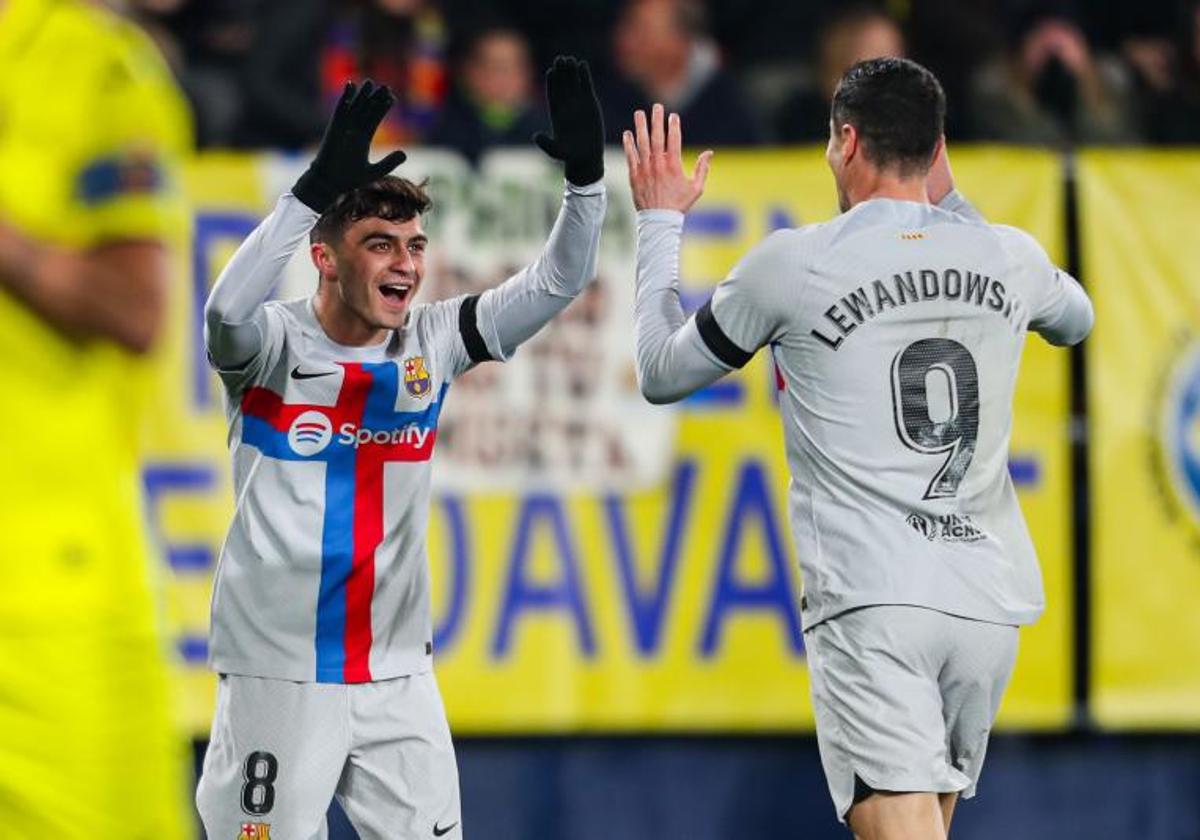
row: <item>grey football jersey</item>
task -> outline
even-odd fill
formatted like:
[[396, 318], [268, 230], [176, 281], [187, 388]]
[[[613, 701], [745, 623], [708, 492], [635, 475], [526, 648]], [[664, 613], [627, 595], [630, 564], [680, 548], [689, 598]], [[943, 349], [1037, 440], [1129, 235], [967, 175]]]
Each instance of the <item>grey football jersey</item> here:
[[874, 198], [829, 222], [776, 232], [750, 251], [702, 308], [686, 322], [670, 307], [682, 216], [676, 212], [646, 211], [640, 216], [638, 313], [639, 373], [649, 394], [669, 378], [665, 401], [746, 363], [757, 349], [768, 346], [785, 384], [779, 400], [791, 476], [789, 508], [804, 583], [803, 618], [808, 627], [855, 607], [884, 604], [919, 605], [974, 619], [1013, 624], [1032, 623], [1045, 607], [1040, 570], [1007, 467], [1015, 381], [1027, 330], [1036, 329], [1054, 344], [1076, 343], [1091, 329], [1092, 307], [1076, 281], [1053, 266], [1034, 238], [1015, 228], [988, 224], [964, 207], [958, 212], [916, 202]]

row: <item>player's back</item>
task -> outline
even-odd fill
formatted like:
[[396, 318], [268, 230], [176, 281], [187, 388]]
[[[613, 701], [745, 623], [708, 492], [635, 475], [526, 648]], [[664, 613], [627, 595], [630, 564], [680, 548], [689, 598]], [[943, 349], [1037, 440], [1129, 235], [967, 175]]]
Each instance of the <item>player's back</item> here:
[[[1026, 331], [1034, 321], [1059, 318], [1064, 286], [1074, 282], [1054, 270], [1033, 238], [1015, 229], [991, 225], [920, 203], [875, 198], [827, 223], [775, 234], [764, 246], [784, 256], [765, 305], [783, 313], [770, 345], [787, 387], [780, 398], [792, 474], [791, 509], [806, 591], [804, 610], [807, 627], [856, 606], [886, 603], [914, 604], [982, 620], [1024, 624], [1037, 618], [1044, 601], [1037, 562], [1007, 470], [1013, 391]], [[717, 295], [712, 302], [722, 324], [737, 318]]]

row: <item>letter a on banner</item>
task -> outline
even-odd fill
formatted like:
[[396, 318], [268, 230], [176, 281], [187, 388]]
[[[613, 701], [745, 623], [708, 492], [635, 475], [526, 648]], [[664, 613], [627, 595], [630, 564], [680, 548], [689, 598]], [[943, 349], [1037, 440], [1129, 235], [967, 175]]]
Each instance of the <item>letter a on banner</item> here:
[[[508, 566], [509, 573], [497, 631], [492, 648], [493, 656], [502, 657], [509, 652], [514, 624], [523, 611], [565, 610], [575, 623], [582, 652], [589, 657], [595, 653], [595, 642], [584, 599], [579, 572], [579, 558], [570, 538], [568, 522], [560, 498], [548, 495], [532, 495], [525, 499], [518, 515], [517, 533]], [[545, 584], [529, 580], [527, 567], [532, 557], [533, 533], [539, 522], [543, 522], [550, 527], [562, 568], [562, 577], [557, 583]]]

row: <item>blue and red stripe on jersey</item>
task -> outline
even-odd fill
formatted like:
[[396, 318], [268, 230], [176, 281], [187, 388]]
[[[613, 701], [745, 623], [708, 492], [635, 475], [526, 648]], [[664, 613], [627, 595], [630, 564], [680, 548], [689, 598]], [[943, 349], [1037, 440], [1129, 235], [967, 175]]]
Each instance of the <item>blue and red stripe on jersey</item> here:
[[[280, 395], [261, 386], [248, 389], [242, 397], [242, 441], [259, 449], [265, 456], [292, 461], [317, 461], [326, 463], [325, 509], [322, 536], [322, 564], [315, 641], [317, 682], [356, 683], [372, 680], [368, 659], [372, 643], [371, 612], [375, 574], [375, 552], [383, 538], [383, 474], [385, 462], [427, 462], [433, 451], [439, 414], [450, 383], [444, 383], [435, 400], [420, 412], [399, 412], [394, 409], [399, 390], [399, 366], [393, 362], [376, 363], [340, 363], [345, 373], [336, 405], [286, 404]], [[322, 412], [332, 423], [332, 437], [328, 445], [312, 455], [299, 455], [288, 442], [288, 432], [298, 416], [309, 411]], [[363, 441], [343, 441], [338, 431], [347, 423], [373, 434]], [[410, 434], [390, 434], [409, 427], [428, 433], [418, 444]], [[379, 442], [377, 433], [387, 440]]]

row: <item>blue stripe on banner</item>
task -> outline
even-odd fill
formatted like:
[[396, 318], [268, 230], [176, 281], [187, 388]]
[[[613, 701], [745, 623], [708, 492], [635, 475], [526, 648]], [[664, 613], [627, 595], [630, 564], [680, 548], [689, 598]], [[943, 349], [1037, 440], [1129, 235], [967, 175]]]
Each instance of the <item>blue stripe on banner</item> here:
[[725, 379], [692, 394], [683, 401], [684, 408], [701, 409], [712, 407], [726, 408], [741, 405], [745, 398], [745, 389], [742, 381], [731, 379]]
[[1010, 455], [1009, 470], [1014, 485], [1028, 487], [1037, 485], [1040, 481], [1040, 465], [1035, 456], [1028, 456]]
[[685, 235], [720, 237], [731, 237], [737, 233], [738, 223], [738, 215], [736, 211], [729, 209], [693, 209], [685, 216], [683, 231]]
[[177, 572], [200, 572], [209, 570], [213, 563], [213, 552], [207, 545], [176, 545], [167, 547], [167, 557], [170, 567]]
[[712, 286], [704, 289], [698, 289], [680, 288], [679, 290], [681, 307], [685, 314], [690, 314], [699, 309], [702, 305], [710, 300], [714, 290]]
[[203, 636], [182, 636], [177, 641], [177, 650], [182, 659], [188, 664], [203, 664], [207, 662], [208, 654], [208, 638]]
[[325, 512], [322, 537], [322, 565], [317, 607], [316, 650], [316, 678], [318, 682], [343, 682], [345, 657], [346, 586], [352, 570], [354, 509], [355, 499], [355, 453], [353, 449], [339, 447], [329, 452], [325, 486]]

